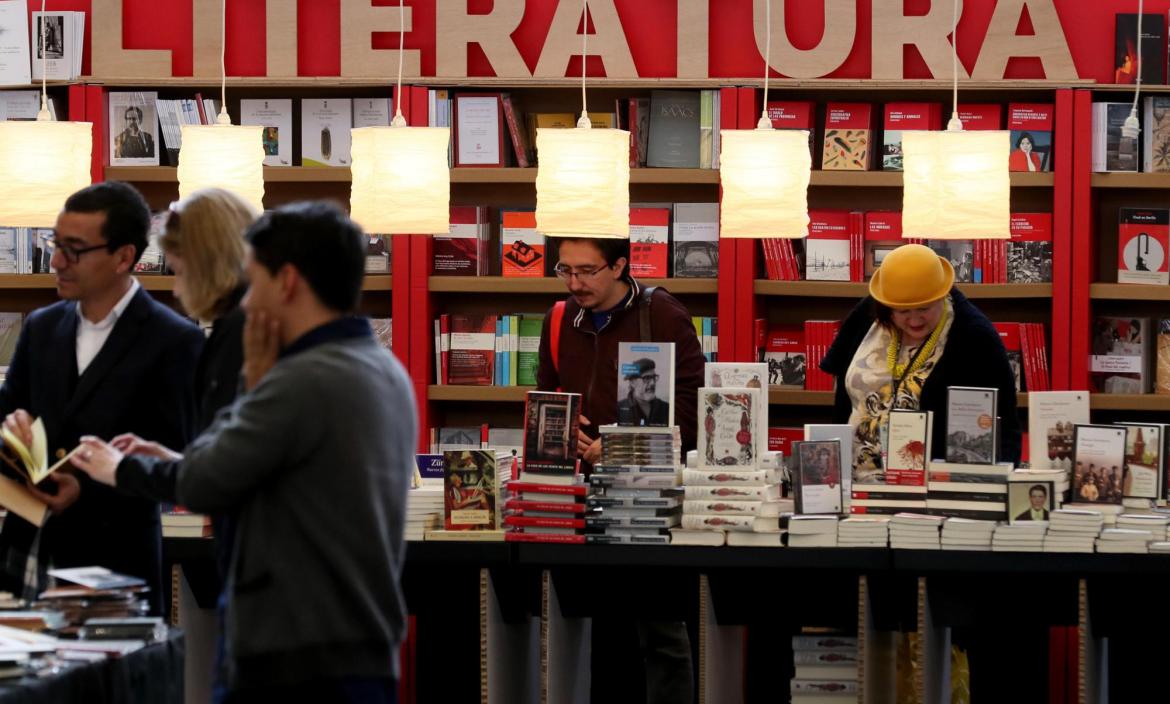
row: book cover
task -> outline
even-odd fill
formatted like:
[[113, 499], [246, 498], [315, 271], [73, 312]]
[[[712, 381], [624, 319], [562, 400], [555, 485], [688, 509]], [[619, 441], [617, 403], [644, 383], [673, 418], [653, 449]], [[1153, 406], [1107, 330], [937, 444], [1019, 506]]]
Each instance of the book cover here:
[[1074, 426], [1090, 423], [1088, 391], [1047, 391], [1029, 393], [1028, 418], [1030, 467], [1034, 469], [1071, 469], [1074, 450]]
[[1123, 479], [1122, 470], [1126, 448], [1127, 430], [1122, 426], [1078, 425], [1074, 429], [1074, 449], [1073, 498], [1074, 502], [1112, 504], [1121, 505], [1123, 497], [1122, 485]]
[[756, 456], [761, 457], [769, 448], [768, 411], [765, 383], [768, 377], [768, 363], [708, 362], [704, 369], [704, 387], [711, 388], [751, 388], [760, 390], [754, 414], [756, 424], [753, 432], [756, 438]]
[[686, 168], [700, 168], [700, 109], [701, 97], [699, 91], [672, 91], [656, 90], [651, 92], [648, 144], [646, 166], [651, 167]]
[[846, 211], [812, 211], [810, 215], [809, 234], [805, 241], [805, 276], [806, 280], [849, 281], [851, 270], [851, 225], [850, 214]]
[[826, 108], [825, 126], [821, 169], [826, 170], [868, 170], [872, 167], [873, 153], [873, 106], [865, 103], [827, 103]]
[[494, 377], [495, 355], [495, 331], [497, 315], [467, 315], [451, 314], [450, 319], [450, 333], [447, 383], [454, 385], [492, 385]]
[[675, 343], [618, 342], [618, 356], [617, 421], [620, 426], [654, 426], [665, 427], [674, 425], [674, 379]]
[[445, 235], [434, 235], [432, 242], [432, 271], [433, 275], [464, 276], [482, 275], [487, 273], [486, 249], [488, 244], [489, 227], [487, 221], [487, 208], [474, 206], [451, 206], [449, 230]]
[[526, 394], [522, 481], [549, 484], [573, 484], [577, 469], [577, 445], [581, 404], [581, 394], [531, 391]]
[[1021, 335], [1021, 324], [1011, 322], [998, 322], [993, 324], [1007, 353], [1008, 360], [1014, 376], [1015, 391], [1025, 390], [1023, 385], [1024, 353]]
[[1142, 20], [1141, 55], [1138, 55], [1138, 15], [1134, 13], [1116, 13], [1115, 18], [1115, 44], [1114, 83], [1125, 85], [1135, 84], [1140, 73], [1142, 83], [1149, 85], [1166, 83], [1166, 16], [1162, 14], [1143, 13]]
[[1123, 470], [1123, 483], [1122, 492], [1124, 497], [1144, 498], [1154, 500], [1160, 498], [1159, 481], [1163, 459], [1161, 455], [1162, 449], [1162, 426], [1153, 424], [1127, 424], [1126, 429], [1125, 463]]
[[1160, 319], [1156, 321], [1158, 326], [1157, 339], [1155, 393], [1162, 394], [1170, 394], [1170, 319]]
[[774, 326], [768, 329], [764, 356], [768, 372], [768, 384], [804, 388], [806, 379], [806, 346], [803, 326]]
[[948, 387], [946, 431], [946, 456], [948, 462], [976, 464], [992, 464], [996, 462], [997, 446], [996, 427], [998, 390], [993, 388], [961, 387]]
[[501, 212], [501, 228], [500, 235], [501, 249], [502, 275], [506, 277], [544, 277], [546, 260], [546, 238], [536, 231], [535, 211], [506, 210]]
[[[25, 60], [27, 64], [31, 45], [31, 78], [37, 81], [42, 79], [68, 81], [80, 76], [84, 31], [85, 13], [80, 11], [44, 12], [33, 11], [31, 26], [23, 21], [12, 29], [29, 32], [23, 36], [31, 42], [25, 46]], [[27, 11], [27, 6], [21, 6], [22, 10]]]
[[[866, 281], [870, 279], [887, 254], [906, 243], [902, 238], [902, 217], [900, 211], [869, 211], [864, 214], [863, 276]], [[959, 274], [956, 269], [956, 279]]]
[[513, 154], [515, 158], [515, 165], [520, 168], [529, 168], [532, 164], [532, 152], [527, 131], [521, 124], [520, 117], [510, 94], [506, 93], [501, 96], [501, 105], [513, 150]]
[[1033, 521], [1049, 521], [1050, 512], [1056, 509], [1055, 494], [1055, 481], [1031, 480], [1026, 482], [1012, 482], [1007, 487], [1007, 512], [1009, 523], [1014, 524], [1018, 522]]
[[651, 208], [631, 207], [629, 220], [630, 258], [629, 264], [630, 272], [635, 278], [666, 278], [668, 274], [669, 250], [669, 237], [671, 210], [666, 208]]
[[816, 105], [813, 101], [769, 101], [767, 107], [768, 116], [774, 129], [803, 130], [808, 132], [810, 156], [814, 156]]
[[932, 412], [926, 412], [894, 409], [890, 411], [887, 437], [888, 449], [885, 460], [886, 483], [900, 485], [923, 486], [926, 480], [926, 467], [931, 451]]
[[109, 92], [108, 97], [108, 116], [109, 124], [110, 166], [159, 166], [158, 137], [158, 121], [156, 109], [157, 92]]
[[717, 389], [703, 387], [698, 392], [698, 465], [700, 469], [734, 468], [753, 469], [759, 464], [753, 432], [755, 425], [753, 415], [759, 403], [757, 396], [762, 394], [762, 389], [744, 388], [725, 388]]
[[498, 487], [497, 460], [495, 452], [488, 450], [461, 450], [444, 452], [444, 527], [448, 530], [496, 530], [502, 528]]
[[[29, 17], [27, 4], [19, 0], [0, 1], [0, 85], [25, 85], [31, 83]], [[33, 32], [32, 45], [39, 48], [40, 38]]]
[[537, 384], [536, 373], [539, 362], [539, 347], [543, 324], [543, 316], [525, 315], [520, 317], [518, 328], [517, 377], [517, 384], [521, 386], [533, 386]]
[[1137, 172], [1139, 167], [1137, 139], [1122, 136], [1122, 128], [1130, 112], [1131, 104], [1124, 102], [1097, 102], [1092, 104], [1092, 168], [1094, 172]]
[[822, 441], [806, 441], [796, 444], [796, 466], [793, 473], [796, 510], [797, 514], [842, 514], [842, 484], [841, 443], [837, 440], [824, 440]]
[[351, 99], [327, 98], [302, 98], [301, 103], [301, 162], [303, 166], [350, 166], [350, 131], [352, 127], [352, 103]]
[[970, 240], [937, 240], [931, 239], [926, 241], [926, 245], [938, 255], [946, 259], [950, 262], [955, 273], [955, 283], [975, 283], [975, 242]]
[[1149, 392], [1152, 343], [1151, 319], [1145, 318], [1102, 317], [1094, 319], [1090, 363], [1090, 386], [1092, 391], [1103, 393], [1116, 393], [1139, 394]]
[[454, 99], [455, 120], [454, 125], [454, 167], [504, 167], [504, 121], [501, 94], [460, 93]]
[[[958, 105], [958, 116], [962, 124], [964, 131], [993, 131], [1002, 129], [1003, 119], [1003, 106], [999, 104], [962, 104]], [[943, 107], [943, 113], [949, 120], [950, 108]]]
[[680, 278], [717, 278], [719, 258], [719, 203], [676, 203], [674, 207], [673, 240], [672, 244], [673, 276]]
[[240, 125], [263, 126], [262, 143], [265, 155], [264, 164], [268, 166], [293, 166], [293, 152], [292, 99], [240, 99]]
[[885, 106], [882, 157], [882, 170], [899, 171], [903, 170], [902, 132], [908, 130], [924, 131], [941, 129], [941, 105], [933, 103], [890, 103]]
[[1009, 171], [1020, 171], [1045, 172], [1052, 170], [1053, 136], [1055, 113], [1054, 104], [1013, 103], [1008, 106], [1008, 127], [1012, 149], [1009, 159]]
[[1007, 283], [1051, 283], [1053, 278], [1053, 248], [1052, 213], [1013, 213], [1010, 218], [1010, 230], [1011, 238], [1007, 243]]
[[1128, 208], [1119, 208], [1118, 245], [1118, 283], [1170, 285], [1170, 269], [1167, 265], [1167, 254], [1170, 249], [1170, 209]]
[[15, 312], [0, 312], [0, 374], [5, 373], [14, 355], [22, 324], [23, 317], [21, 313]]
[[353, 98], [353, 128], [390, 126], [392, 111], [390, 98]]
[[1144, 97], [1143, 126], [1142, 134], [1143, 142], [1143, 172], [1170, 172], [1170, 96], [1155, 95]]

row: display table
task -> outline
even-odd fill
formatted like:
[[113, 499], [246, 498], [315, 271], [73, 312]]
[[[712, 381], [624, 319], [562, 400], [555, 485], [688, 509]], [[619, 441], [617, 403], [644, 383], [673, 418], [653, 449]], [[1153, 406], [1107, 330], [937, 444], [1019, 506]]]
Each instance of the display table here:
[[72, 663], [62, 666], [58, 672], [41, 677], [29, 677], [0, 684], [0, 704], [171, 704], [183, 701], [183, 682], [184, 640], [181, 630], [172, 629], [167, 639], [122, 657], [90, 663]]

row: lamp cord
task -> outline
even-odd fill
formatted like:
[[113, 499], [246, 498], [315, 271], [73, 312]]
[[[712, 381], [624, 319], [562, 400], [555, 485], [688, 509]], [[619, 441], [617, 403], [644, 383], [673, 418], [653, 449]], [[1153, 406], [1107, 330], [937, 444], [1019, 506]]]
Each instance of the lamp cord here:
[[1138, 6], [1137, 29], [1137, 38], [1135, 64], [1137, 68], [1135, 91], [1131, 113], [1136, 114], [1142, 81], [1142, 68], [1141, 64], [1142, 50], [1142, 30], [1143, 20], [1144, 0], [1139, 0]]
[[221, 108], [215, 122], [220, 125], [230, 125], [231, 121], [227, 110], [226, 95], [226, 63], [225, 59], [226, 53], [226, 0], [222, 0], [221, 9], [221, 52], [220, 56], [221, 80]]
[[397, 86], [395, 92], [395, 114], [391, 124], [394, 126], [405, 126], [406, 122], [401, 111], [402, 83], [403, 58], [404, 50], [404, 30], [405, 26], [404, 7], [404, 1], [400, 0], [399, 4], [400, 12], [400, 25], [399, 38], [398, 61]]
[[953, 5], [952, 34], [952, 68], [953, 90], [953, 103], [952, 118], [957, 120], [958, 114], [957, 90], [958, 82], [958, 59], [957, 54], [958, 36], [957, 29], [959, 0], [954, 0]]
[[591, 122], [588, 117], [586, 99], [586, 73], [588, 52], [587, 49], [587, 44], [589, 17], [588, 8], [588, 0], [582, 0], [583, 4], [582, 25], [582, 81], [581, 85], [582, 105], [582, 111], [577, 123], [577, 127], [591, 127]]
[[771, 123], [767, 115], [767, 110], [769, 86], [770, 60], [771, 32], [771, 0], [765, 0], [766, 14], [766, 40], [765, 53], [763, 103], [760, 119], [756, 128], [770, 127]]

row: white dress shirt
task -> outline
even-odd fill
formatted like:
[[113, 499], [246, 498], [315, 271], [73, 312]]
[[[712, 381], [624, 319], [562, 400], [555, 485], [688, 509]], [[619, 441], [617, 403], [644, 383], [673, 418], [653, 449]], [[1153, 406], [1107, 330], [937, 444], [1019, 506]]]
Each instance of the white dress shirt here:
[[96, 323], [90, 322], [82, 313], [81, 302], [77, 302], [77, 313], [79, 318], [76, 341], [76, 357], [78, 376], [82, 375], [104, 345], [117, 321], [121, 316], [140, 287], [139, 283], [132, 277], [130, 286], [128, 290], [104, 319]]

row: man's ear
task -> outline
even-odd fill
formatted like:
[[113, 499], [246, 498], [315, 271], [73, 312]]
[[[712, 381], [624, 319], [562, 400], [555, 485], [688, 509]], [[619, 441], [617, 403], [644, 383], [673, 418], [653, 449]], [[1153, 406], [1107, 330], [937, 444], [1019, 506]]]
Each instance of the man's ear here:
[[288, 303], [294, 299], [298, 289], [302, 283], [302, 279], [296, 268], [290, 264], [285, 264], [281, 268], [277, 276], [280, 288], [281, 302]]
[[116, 263], [116, 271], [120, 274], [134, 271], [136, 251], [132, 244], [126, 244], [116, 249], [114, 252]]
[[615, 273], [615, 279], [621, 279], [621, 272], [625, 271], [628, 266], [628, 259], [625, 257], [619, 257], [615, 262], [613, 269]]

